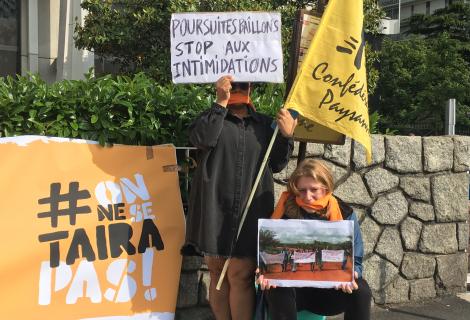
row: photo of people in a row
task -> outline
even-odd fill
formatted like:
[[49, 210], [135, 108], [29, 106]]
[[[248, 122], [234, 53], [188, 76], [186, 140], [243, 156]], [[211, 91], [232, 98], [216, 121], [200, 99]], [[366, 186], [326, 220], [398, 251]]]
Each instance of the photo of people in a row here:
[[[259, 234], [259, 252], [258, 263], [260, 271], [267, 278], [274, 279], [341, 282], [351, 280], [353, 265], [353, 244], [352, 234], [346, 233], [336, 230], [330, 222], [315, 221], [316, 227], [309, 226], [313, 221], [302, 222], [297, 220], [295, 226], [283, 225], [275, 228], [271, 227], [260, 227]], [[318, 228], [318, 224], [325, 224], [324, 228]]]

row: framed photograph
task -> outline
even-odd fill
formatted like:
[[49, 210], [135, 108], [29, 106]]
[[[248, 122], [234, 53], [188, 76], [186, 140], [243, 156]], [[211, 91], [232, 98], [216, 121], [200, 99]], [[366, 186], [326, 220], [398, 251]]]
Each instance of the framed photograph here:
[[353, 221], [338, 221], [332, 222], [328, 221], [289, 219], [260, 219], [258, 223], [258, 265], [260, 272], [271, 284], [281, 287], [307, 287], [332, 288], [342, 284], [351, 283], [354, 278], [354, 226]]

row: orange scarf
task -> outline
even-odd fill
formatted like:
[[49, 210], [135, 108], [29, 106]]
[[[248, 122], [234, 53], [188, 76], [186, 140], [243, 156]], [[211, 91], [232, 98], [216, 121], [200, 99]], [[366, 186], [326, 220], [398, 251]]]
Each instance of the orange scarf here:
[[[328, 193], [325, 197], [317, 200], [311, 204], [304, 203], [299, 197], [295, 197], [297, 205], [305, 209], [312, 209], [318, 212], [326, 208], [327, 212], [326, 215], [329, 221], [338, 221], [343, 220], [342, 216], [337, 199], [334, 197], [332, 193]], [[286, 191], [281, 194], [281, 196], [271, 217], [273, 219], [280, 219], [284, 215], [285, 209], [285, 204], [287, 200], [292, 194]], [[314, 212], [311, 213], [307, 211], [310, 214], [318, 214]]]
[[233, 104], [245, 104], [249, 106], [253, 111], [257, 111], [256, 110], [251, 100], [250, 96], [246, 95], [243, 94], [239, 92], [235, 92], [230, 94], [230, 98], [228, 102], [228, 105]]

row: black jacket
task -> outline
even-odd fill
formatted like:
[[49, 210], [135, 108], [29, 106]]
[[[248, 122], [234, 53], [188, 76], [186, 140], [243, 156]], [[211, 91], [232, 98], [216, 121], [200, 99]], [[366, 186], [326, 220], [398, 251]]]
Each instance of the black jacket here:
[[211, 108], [202, 113], [190, 126], [190, 142], [200, 150], [195, 173], [191, 185], [187, 223], [186, 244], [191, 246], [199, 253], [216, 256], [249, 256], [256, 257], [257, 222], [258, 218], [267, 218], [271, 215], [274, 205], [274, 197], [272, 173], [281, 171], [287, 164], [293, 148], [293, 141], [279, 134], [276, 138], [269, 161], [256, 192], [236, 246], [235, 240], [240, 220], [247, 201], [273, 133], [272, 118], [249, 109], [249, 115], [243, 119], [233, 116], [226, 108], [214, 103]]

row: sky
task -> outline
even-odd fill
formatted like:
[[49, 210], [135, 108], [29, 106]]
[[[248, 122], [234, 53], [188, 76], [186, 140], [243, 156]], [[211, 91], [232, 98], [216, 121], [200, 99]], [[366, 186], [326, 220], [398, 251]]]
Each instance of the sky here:
[[347, 241], [351, 241], [353, 232], [353, 226], [352, 221], [342, 221], [336, 222], [307, 220], [274, 220], [268, 221], [264, 220], [260, 221], [260, 228], [270, 230], [275, 233], [278, 240], [283, 243], [295, 243], [299, 242], [310, 243], [314, 241], [320, 241], [334, 243], [339, 243]]

